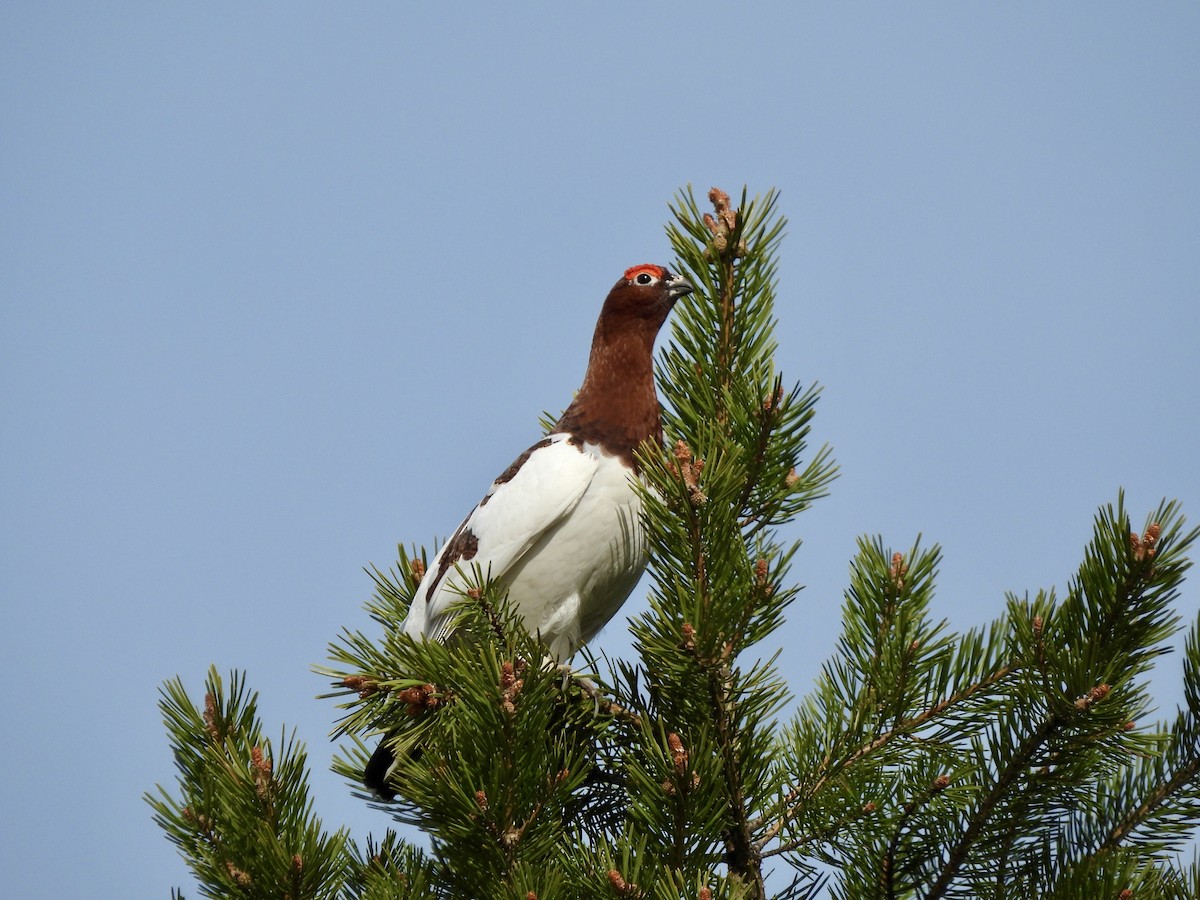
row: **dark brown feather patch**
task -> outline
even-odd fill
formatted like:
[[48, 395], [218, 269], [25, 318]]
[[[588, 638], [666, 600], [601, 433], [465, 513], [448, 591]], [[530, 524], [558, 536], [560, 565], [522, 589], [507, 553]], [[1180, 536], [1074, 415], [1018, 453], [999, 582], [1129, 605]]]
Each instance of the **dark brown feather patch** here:
[[551, 438], [545, 438], [525, 451], [505, 470], [495, 479], [487, 494], [480, 503], [480, 506], [485, 505], [498, 487], [512, 480], [534, 452], [552, 444]]
[[461, 560], [470, 561], [478, 552], [478, 538], [470, 528], [464, 523], [456, 532], [446, 546], [439, 561], [437, 576], [430, 585], [426, 598], [427, 602], [431, 601], [434, 593], [441, 583], [446, 573]]

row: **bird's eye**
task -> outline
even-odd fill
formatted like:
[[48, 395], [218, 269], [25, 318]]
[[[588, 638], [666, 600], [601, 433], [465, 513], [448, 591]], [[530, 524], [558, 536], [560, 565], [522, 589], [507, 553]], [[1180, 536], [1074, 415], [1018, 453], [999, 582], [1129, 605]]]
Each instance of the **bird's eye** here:
[[643, 264], [631, 267], [625, 271], [624, 276], [628, 284], [634, 284], [644, 286], [653, 284], [665, 277], [665, 270], [659, 266], [648, 264]]

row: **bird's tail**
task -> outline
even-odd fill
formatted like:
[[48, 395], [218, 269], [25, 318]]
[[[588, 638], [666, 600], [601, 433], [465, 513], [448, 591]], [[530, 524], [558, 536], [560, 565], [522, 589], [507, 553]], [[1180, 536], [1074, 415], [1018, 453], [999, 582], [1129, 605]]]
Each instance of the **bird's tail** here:
[[386, 738], [383, 738], [364, 769], [363, 782], [379, 801], [390, 801], [394, 799], [396, 793], [389, 785], [389, 777], [396, 760], [395, 756]]

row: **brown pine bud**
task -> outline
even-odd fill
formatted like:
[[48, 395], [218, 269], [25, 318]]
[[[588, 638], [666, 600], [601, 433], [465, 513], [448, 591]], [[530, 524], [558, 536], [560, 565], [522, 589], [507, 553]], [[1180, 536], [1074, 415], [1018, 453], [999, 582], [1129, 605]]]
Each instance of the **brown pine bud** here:
[[210, 693], [206, 693], [205, 698], [205, 707], [203, 717], [206, 729], [213, 740], [218, 742], [221, 738], [220, 731], [217, 724], [217, 711], [215, 697]]
[[686, 770], [688, 763], [688, 754], [678, 734], [673, 732], [668, 735], [668, 744], [676, 773], [682, 775]]
[[892, 555], [891, 564], [889, 568], [889, 576], [894, 588], [898, 591], [904, 590], [905, 582], [905, 578], [908, 568], [901, 553], [897, 552]]
[[1075, 702], [1075, 706], [1078, 710], [1083, 711], [1088, 709], [1096, 703], [1101, 701], [1107, 696], [1111, 689], [1108, 684], [1101, 684], [1092, 688], [1085, 696], [1078, 698]]
[[760, 589], [766, 587], [768, 583], [769, 571], [769, 561], [764, 557], [759, 557], [755, 563], [755, 578], [756, 584]]
[[341, 684], [349, 689], [357, 692], [360, 698], [364, 699], [379, 691], [378, 684], [366, 676], [348, 676], [342, 680]]
[[680, 648], [688, 652], [694, 652], [695, 648], [695, 628], [688, 622], [683, 622], [681, 629], [683, 639], [680, 644]]

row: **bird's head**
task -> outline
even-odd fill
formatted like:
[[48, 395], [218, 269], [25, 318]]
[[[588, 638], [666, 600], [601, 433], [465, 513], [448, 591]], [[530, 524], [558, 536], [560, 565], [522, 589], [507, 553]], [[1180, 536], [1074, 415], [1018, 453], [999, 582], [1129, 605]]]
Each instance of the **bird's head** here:
[[683, 276], [671, 273], [666, 267], [652, 264], [643, 264], [629, 267], [609, 292], [602, 315], [652, 320], [656, 327], [662, 324], [676, 301], [681, 297], [694, 291], [692, 284]]

